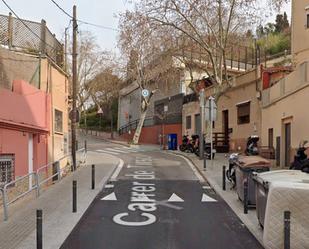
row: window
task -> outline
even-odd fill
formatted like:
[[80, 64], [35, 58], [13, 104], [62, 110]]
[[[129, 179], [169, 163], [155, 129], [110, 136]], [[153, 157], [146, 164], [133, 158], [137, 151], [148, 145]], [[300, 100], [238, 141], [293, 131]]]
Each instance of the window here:
[[63, 131], [63, 115], [61, 111], [55, 109], [55, 132], [57, 132], [62, 133]]
[[191, 116], [187, 116], [186, 119], [186, 129], [191, 129]]
[[0, 184], [3, 184], [8, 183], [14, 180], [14, 155], [0, 155]]
[[245, 124], [250, 123], [250, 102], [245, 102], [247, 103], [244, 103], [237, 105], [237, 110], [238, 124]]

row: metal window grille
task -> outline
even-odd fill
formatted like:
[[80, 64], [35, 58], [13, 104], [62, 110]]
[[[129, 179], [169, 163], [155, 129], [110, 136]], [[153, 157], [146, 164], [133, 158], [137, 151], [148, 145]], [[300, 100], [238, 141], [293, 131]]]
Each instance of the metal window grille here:
[[14, 155], [0, 155], [0, 184], [5, 184], [10, 182], [14, 180], [14, 171], [15, 173], [14, 166]]

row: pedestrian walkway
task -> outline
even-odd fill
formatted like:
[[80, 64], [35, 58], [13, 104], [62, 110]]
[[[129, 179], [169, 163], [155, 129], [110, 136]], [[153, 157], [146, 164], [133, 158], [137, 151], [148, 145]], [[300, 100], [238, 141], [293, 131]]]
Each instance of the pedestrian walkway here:
[[[43, 249], [52, 249], [59, 248], [63, 242], [78, 222], [91, 203], [103, 187], [114, 171], [119, 161], [116, 157], [109, 156], [94, 152], [88, 152], [87, 159], [87, 165], [80, 168], [75, 172], [62, 179], [60, 182], [50, 187], [43, 191], [40, 197], [36, 199], [34, 196], [29, 196], [13, 204], [9, 209], [9, 220], [6, 222], [0, 221], [0, 249], [11, 249], [15, 248], [26, 249], [31, 249], [36, 248], [36, 232], [35, 228], [36, 220], [35, 215], [37, 209], [43, 209]], [[72, 181], [77, 180], [77, 213], [72, 214]], [[96, 186], [95, 190], [91, 190], [91, 164], [96, 164], [95, 171]]]
[[151, 146], [142, 146], [136, 147], [118, 146], [120, 147], [115, 147], [100, 149], [96, 150], [96, 152], [113, 155], [117, 156], [123, 154], [136, 153], [154, 151], [159, 150], [159, 147]]
[[203, 160], [199, 160], [199, 159], [196, 155], [189, 153], [185, 153], [176, 151], [172, 152], [175, 153], [184, 156], [193, 162], [193, 163], [197, 168], [206, 178], [208, 182], [214, 189], [225, 201], [242, 221], [250, 231], [257, 239], [261, 244], [263, 244], [262, 240], [263, 236], [263, 231], [259, 225], [258, 222], [255, 209], [249, 209], [248, 214], [244, 214], [243, 210], [243, 204], [238, 198], [236, 191], [233, 189], [231, 189], [232, 186], [227, 180], [226, 191], [222, 191], [222, 166], [224, 165], [228, 166], [228, 161], [224, 154], [216, 154], [214, 161], [207, 160], [206, 167], [206, 171], [204, 168]]

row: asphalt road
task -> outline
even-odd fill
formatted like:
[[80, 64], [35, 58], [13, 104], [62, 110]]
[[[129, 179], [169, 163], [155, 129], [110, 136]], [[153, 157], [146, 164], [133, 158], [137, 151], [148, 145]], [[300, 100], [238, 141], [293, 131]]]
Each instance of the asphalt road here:
[[106, 153], [111, 152], [123, 159], [125, 163], [116, 181], [106, 185], [90, 206], [80, 221], [63, 244], [61, 249], [102, 249], [207, 249], [254, 249], [263, 248], [223, 200], [210, 188], [206, 182], [201, 182], [186, 161], [182, 158], [157, 151], [138, 149], [130, 150], [118, 145], [97, 143], [89, 146], [90, 149], [102, 151], [99, 153]]

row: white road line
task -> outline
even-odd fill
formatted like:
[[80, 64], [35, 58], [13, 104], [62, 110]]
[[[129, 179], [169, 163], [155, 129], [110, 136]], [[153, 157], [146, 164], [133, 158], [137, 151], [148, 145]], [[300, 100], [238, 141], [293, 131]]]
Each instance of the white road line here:
[[116, 181], [117, 178], [120, 172], [124, 165], [124, 161], [121, 159], [119, 159], [119, 162], [116, 169], [111, 177], [111, 181]]
[[114, 155], [119, 155], [119, 153], [113, 152], [102, 150], [96, 150], [97, 152], [109, 154]]
[[168, 154], [183, 158], [191, 168], [194, 173], [200, 182], [203, 183], [205, 182], [205, 180], [201, 174], [196, 168], [190, 160], [185, 157], [184, 156], [170, 153], [168, 153]]
[[212, 187], [210, 186], [203, 186], [203, 189], [212, 189]]
[[120, 150], [118, 149], [110, 148], [106, 148], [106, 150], [118, 153], [130, 153], [127, 151]]
[[103, 187], [105, 188], [114, 188], [114, 185], [112, 184], [108, 184]]

